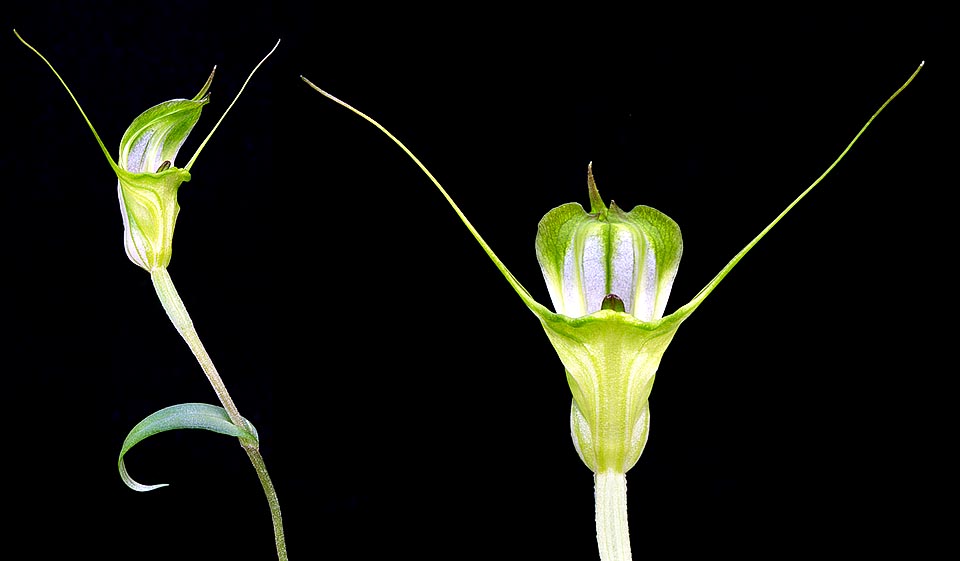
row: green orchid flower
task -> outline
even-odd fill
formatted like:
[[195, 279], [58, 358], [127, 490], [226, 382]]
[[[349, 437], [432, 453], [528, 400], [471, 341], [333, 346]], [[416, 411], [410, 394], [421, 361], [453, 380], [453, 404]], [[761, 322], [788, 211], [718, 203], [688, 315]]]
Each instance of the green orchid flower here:
[[183, 168], [177, 167], [174, 163], [180, 149], [199, 120], [202, 109], [210, 100], [209, 90], [216, 71], [215, 67], [198, 93], [192, 99], [175, 99], [155, 105], [139, 115], [126, 130], [122, 137], [117, 161], [113, 158], [72, 92], [48, 60], [24, 40], [13, 30], [20, 40], [44, 61], [64, 87], [85, 120], [118, 180], [118, 196], [124, 228], [124, 247], [129, 260], [152, 274], [166, 268], [171, 261], [173, 235], [179, 208], [177, 197], [180, 186], [191, 179], [190, 169], [205, 146], [242, 93], [250, 79], [266, 58], [255, 67], [231, 103]]
[[570, 203], [551, 210], [539, 223], [536, 241], [536, 252], [556, 313], [546, 313], [532, 306], [566, 369], [567, 380], [573, 395], [571, 425], [575, 447], [582, 460], [594, 472], [614, 471], [625, 474], [637, 461], [646, 443], [650, 419], [648, 401], [658, 363], [685, 315], [672, 321], [661, 321], [683, 251], [679, 226], [669, 217], [651, 207], [639, 206], [626, 213], [613, 202], [608, 209], [601, 198], [592, 174], [592, 166], [588, 166], [588, 186], [592, 212], [587, 213], [580, 204]]
[[431, 180], [531, 312], [537, 317], [564, 367], [572, 395], [571, 432], [578, 455], [594, 473], [598, 548], [602, 561], [628, 561], [632, 558], [627, 520], [625, 474], [636, 464], [648, 439], [650, 416], [648, 400], [662, 356], [679, 328], [751, 248], [836, 166], [874, 119], [919, 73], [922, 63], [906, 82], [877, 110], [828, 169], [804, 191], [735, 257], [690, 301], [668, 315], [664, 314], [684, 246], [679, 227], [672, 219], [650, 207], [638, 206], [626, 213], [612, 202], [609, 207], [602, 201], [589, 165], [587, 172], [590, 213], [577, 203], [564, 204], [548, 212], [540, 221], [534, 246], [555, 312], [537, 302], [494, 253], [434, 176], [401, 142], [375, 120], [302, 78], [310, 87], [371, 123], [399, 146]]
[[108, 156], [109, 163], [118, 177], [118, 192], [124, 228], [124, 246], [127, 256], [132, 262], [148, 271], [169, 266], [171, 257], [173, 233], [179, 210], [177, 194], [181, 184], [190, 180], [188, 168], [175, 167], [175, 159], [182, 145], [198, 121], [203, 107], [210, 100], [209, 89], [215, 73], [215, 68], [197, 95], [190, 99], [176, 99], [159, 104], [145, 111], [132, 122], [121, 139], [118, 164]]
[[[114, 159], [67, 85], [46, 58], [14, 32], [23, 43], [44, 61], [64, 87], [85, 120], [118, 180], [118, 196], [124, 228], [124, 248], [129, 259], [135, 264], [152, 273], [166, 268], [170, 264], [174, 228], [179, 211], [177, 196], [180, 186], [191, 179], [189, 170], [220, 122], [216, 124], [190, 160], [183, 168], [175, 167], [174, 162], [181, 147], [199, 119], [203, 106], [209, 102], [209, 91], [216, 68], [210, 75], [198, 94], [190, 99], [175, 99], [155, 105], [139, 115], [126, 130], [121, 140], [118, 161]], [[231, 102], [220, 121], [232, 106]]]

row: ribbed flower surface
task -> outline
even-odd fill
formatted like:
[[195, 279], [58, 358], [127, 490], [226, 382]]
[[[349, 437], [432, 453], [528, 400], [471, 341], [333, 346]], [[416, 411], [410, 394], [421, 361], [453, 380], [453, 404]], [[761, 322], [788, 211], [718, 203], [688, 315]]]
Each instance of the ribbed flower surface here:
[[650, 207], [639, 206], [626, 213], [613, 202], [608, 208], [600, 198], [591, 172], [588, 177], [592, 208], [588, 214], [580, 204], [570, 203], [553, 209], [540, 222], [537, 238], [537, 256], [556, 312], [571, 317], [581, 317], [600, 310], [604, 298], [612, 294], [623, 302], [625, 312], [643, 321], [653, 321], [662, 318], [683, 249], [679, 227], [669, 217]]

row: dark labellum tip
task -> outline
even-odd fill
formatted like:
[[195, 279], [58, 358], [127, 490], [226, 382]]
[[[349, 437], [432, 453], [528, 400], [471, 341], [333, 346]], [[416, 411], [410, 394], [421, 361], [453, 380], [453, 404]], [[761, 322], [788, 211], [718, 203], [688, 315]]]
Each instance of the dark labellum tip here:
[[618, 296], [612, 293], [605, 296], [601, 305], [601, 310], [612, 310], [618, 312], [625, 312], [625, 307], [622, 299]]

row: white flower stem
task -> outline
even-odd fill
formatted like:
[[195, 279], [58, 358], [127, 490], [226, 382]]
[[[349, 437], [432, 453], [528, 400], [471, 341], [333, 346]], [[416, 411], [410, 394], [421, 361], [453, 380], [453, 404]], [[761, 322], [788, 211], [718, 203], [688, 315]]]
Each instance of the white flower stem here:
[[627, 508], [626, 474], [610, 470], [594, 474], [595, 492], [597, 537], [601, 561], [631, 561], [632, 557], [629, 537]]
[[[211, 384], [220, 402], [234, 424], [239, 427], [245, 427], [243, 420], [195, 329], [192, 321], [165, 267], [160, 267], [151, 271], [151, 277], [158, 296], [168, 316], [195, 356]], [[271, 512], [279, 561], [288, 561], [281, 514], [277, 495], [257, 445], [241, 437], [240, 443], [253, 465], [264, 490]]]

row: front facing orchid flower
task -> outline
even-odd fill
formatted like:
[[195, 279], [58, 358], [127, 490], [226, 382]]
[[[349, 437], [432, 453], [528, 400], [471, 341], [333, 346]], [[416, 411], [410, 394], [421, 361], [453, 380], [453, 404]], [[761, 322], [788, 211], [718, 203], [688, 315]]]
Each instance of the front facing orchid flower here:
[[626, 213], [611, 202], [609, 209], [602, 201], [588, 165], [588, 184], [591, 213], [574, 203], [559, 206], [546, 214], [539, 224], [535, 250], [556, 312], [539, 304], [503, 264], [433, 175], [400, 141], [376, 121], [301, 77], [313, 89], [365, 119], [394, 141], [431, 180], [520, 297], [539, 320], [566, 370], [567, 381], [572, 393], [571, 430], [576, 450], [585, 464], [595, 473], [597, 537], [601, 561], [628, 561], [632, 559], [627, 520], [625, 473], [638, 461], [647, 439], [650, 418], [648, 400], [661, 358], [679, 327], [753, 246], [832, 170], [873, 120], [917, 75], [923, 62], [907, 81], [880, 107], [828, 169], [805, 190], [715, 276], [692, 300], [669, 315], [663, 316], [682, 252], [682, 241], [678, 224], [660, 212], [642, 205]]
[[582, 461], [596, 473], [611, 469], [624, 474], [636, 463], [646, 442], [649, 424], [648, 398], [659, 361], [680, 322], [667, 324], [663, 329], [652, 328], [663, 315], [682, 255], [682, 240], [679, 227], [672, 219], [652, 208], [641, 205], [626, 213], [612, 202], [608, 209], [600, 196], [589, 165], [587, 179], [592, 212], [588, 214], [579, 203], [564, 204], [548, 212], [539, 224], [536, 240], [536, 254], [558, 317], [540, 319], [565, 368], [573, 398], [571, 426], [574, 443]]

